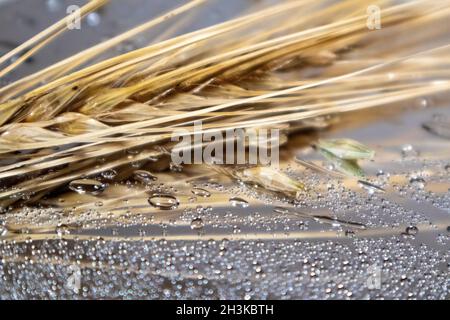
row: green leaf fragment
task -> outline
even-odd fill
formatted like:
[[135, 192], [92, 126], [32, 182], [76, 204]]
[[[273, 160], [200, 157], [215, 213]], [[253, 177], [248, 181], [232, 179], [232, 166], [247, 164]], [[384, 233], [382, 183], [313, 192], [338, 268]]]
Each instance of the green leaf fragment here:
[[338, 139], [322, 140], [322, 139], [318, 141], [317, 147], [320, 151], [324, 151], [331, 154], [335, 157], [346, 160], [372, 159], [375, 154], [374, 150], [354, 140], [350, 139]]
[[329, 161], [333, 164], [336, 170], [346, 175], [357, 177], [364, 177], [365, 175], [364, 171], [362, 170], [356, 161], [357, 160], [348, 160], [339, 158], [335, 156], [331, 153], [320, 149], [320, 153]]

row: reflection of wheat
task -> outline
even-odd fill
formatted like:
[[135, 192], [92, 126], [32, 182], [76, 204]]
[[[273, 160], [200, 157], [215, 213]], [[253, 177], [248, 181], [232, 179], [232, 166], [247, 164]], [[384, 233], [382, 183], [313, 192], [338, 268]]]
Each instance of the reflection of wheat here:
[[[315, 0], [285, 1], [210, 27], [165, 40], [170, 31], [174, 31], [194, 15], [205, 0], [194, 0], [183, 6], [120, 35], [0, 89], [0, 164], [0, 178], [6, 187], [0, 194], [4, 206], [20, 200], [35, 201], [52, 191], [82, 177], [92, 176], [111, 169], [119, 170], [119, 178], [124, 179], [132, 173], [131, 163], [145, 169], [149, 158], [163, 155], [153, 147], [166, 143], [175, 129], [183, 128], [190, 130], [193, 120], [203, 120], [203, 130], [221, 131], [231, 128], [268, 127], [289, 123], [294, 129], [302, 121], [322, 116], [380, 106], [445, 91], [450, 88], [449, 74], [447, 70], [449, 46], [441, 41], [448, 32], [445, 28], [450, 14], [450, 1], [417, 0], [398, 5], [389, 1], [377, 1], [382, 8], [382, 30], [369, 31], [366, 24], [366, 9], [373, 1], [350, 0], [340, 1]], [[186, 16], [156, 42], [145, 47], [80, 68], [121, 43], [182, 14]], [[67, 26], [62, 20], [0, 59], [3, 66], [13, 57], [20, 57], [0, 71], [2, 77], [63, 32]], [[106, 4], [107, 0], [95, 0], [82, 8], [82, 16]], [[135, 150], [139, 152], [127, 153], [123, 150]]]

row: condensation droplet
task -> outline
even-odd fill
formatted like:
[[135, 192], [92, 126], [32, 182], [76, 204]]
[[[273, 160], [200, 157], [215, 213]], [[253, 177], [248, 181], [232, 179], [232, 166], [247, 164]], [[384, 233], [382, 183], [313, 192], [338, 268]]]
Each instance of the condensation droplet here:
[[418, 233], [419, 229], [415, 226], [408, 226], [405, 231], [407, 233], [405, 234], [412, 235], [416, 235]]
[[101, 18], [100, 14], [96, 12], [91, 12], [93, 13], [88, 14], [86, 18], [87, 24], [92, 27], [94, 27], [98, 26], [101, 22]]
[[179, 205], [179, 201], [175, 196], [168, 194], [153, 194], [148, 200], [149, 204], [156, 208], [160, 209], [161, 210], [171, 210], [176, 209]]
[[249, 204], [246, 200], [236, 197], [232, 197], [234, 198], [230, 198], [229, 201], [230, 202], [232, 206], [237, 207], [246, 208], [250, 205]]
[[286, 208], [280, 207], [276, 207], [272, 210], [276, 213], [285, 214], [289, 213], [289, 210]]
[[7, 235], [9, 231], [7, 227], [5, 226], [0, 226], [0, 236], [5, 236]]
[[204, 223], [202, 219], [200, 218], [196, 218], [191, 221], [191, 229], [195, 230], [199, 230], [203, 228], [204, 227]]
[[115, 170], [111, 169], [106, 171], [105, 171], [100, 175], [104, 178], [109, 180], [113, 180], [117, 175], [118, 174]]
[[81, 194], [99, 195], [101, 193], [106, 189], [107, 185], [96, 180], [90, 179], [80, 179], [82, 180], [78, 180], [72, 181], [69, 185], [69, 189], [78, 193]]
[[192, 192], [195, 196], [197, 196], [201, 197], [206, 198], [211, 196], [211, 193], [208, 191], [204, 189], [200, 188], [194, 188], [193, 187]]
[[409, 181], [410, 185], [418, 189], [423, 189], [425, 187], [426, 181], [421, 177], [411, 177]]
[[158, 178], [148, 171], [142, 170], [138, 170], [134, 172], [134, 178], [142, 183], [146, 184], [150, 184], [152, 182], [157, 180]]
[[64, 224], [58, 224], [58, 226], [56, 228], [56, 234], [60, 237], [61, 237], [70, 233], [70, 227]]

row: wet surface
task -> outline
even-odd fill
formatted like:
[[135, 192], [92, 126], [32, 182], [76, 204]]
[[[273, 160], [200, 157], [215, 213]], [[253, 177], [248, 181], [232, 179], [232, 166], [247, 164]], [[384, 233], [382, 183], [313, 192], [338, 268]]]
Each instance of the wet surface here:
[[[341, 117], [329, 130], [293, 135], [282, 151], [281, 171], [293, 179], [300, 181], [310, 189], [294, 199], [247, 184], [243, 184], [210, 170], [193, 166], [184, 168], [181, 172], [144, 172], [136, 167], [134, 178], [120, 183], [113, 182], [118, 172], [106, 171], [98, 181], [75, 181], [70, 189], [43, 202], [51, 208], [27, 207], [0, 215], [0, 298], [75, 298], [224, 299], [449, 299], [450, 272], [450, 140], [424, 129], [422, 125], [437, 115], [450, 117], [449, 96], [425, 97], [395, 109], [379, 109], [364, 114], [352, 113]], [[297, 159], [329, 169], [335, 169], [311, 145], [318, 138], [353, 138], [376, 150], [374, 159], [359, 162], [366, 175], [363, 182], [353, 178], [341, 178], [306, 168]], [[67, 282], [79, 271], [81, 283], [75, 291]], [[6, 10], [22, 10], [10, 2]], [[39, 55], [34, 63], [41, 64]]]

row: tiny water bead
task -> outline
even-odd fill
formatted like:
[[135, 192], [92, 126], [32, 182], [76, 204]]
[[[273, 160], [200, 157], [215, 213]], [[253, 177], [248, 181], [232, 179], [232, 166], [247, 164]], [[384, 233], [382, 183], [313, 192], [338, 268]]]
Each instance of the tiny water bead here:
[[134, 178], [140, 182], [145, 184], [149, 184], [159, 179], [150, 172], [145, 170], [136, 170], [134, 173]]
[[80, 194], [88, 194], [93, 195], [95, 196], [100, 194], [107, 188], [107, 184], [91, 179], [80, 179], [82, 180], [78, 180], [72, 181], [69, 185], [69, 189], [76, 192]]
[[161, 210], [172, 210], [178, 208], [179, 204], [180, 204], [178, 199], [174, 196], [169, 194], [155, 193], [148, 200], [149, 204], [156, 208], [157, 208]]
[[249, 205], [249, 203], [245, 200], [241, 198], [237, 197], [232, 197], [234, 198], [230, 198], [229, 201], [232, 206], [235, 207], [247, 208]]
[[196, 196], [206, 198], [211, 196], [211, 193], [208, 191], [204, 189], [200, 188], [194, 188], [190, 191]]
[[198, 230], [203, 229], [204, 225], [204, 221], [200, 218], [196, 218], [191, 221], [191, 229], [196, 230]]

